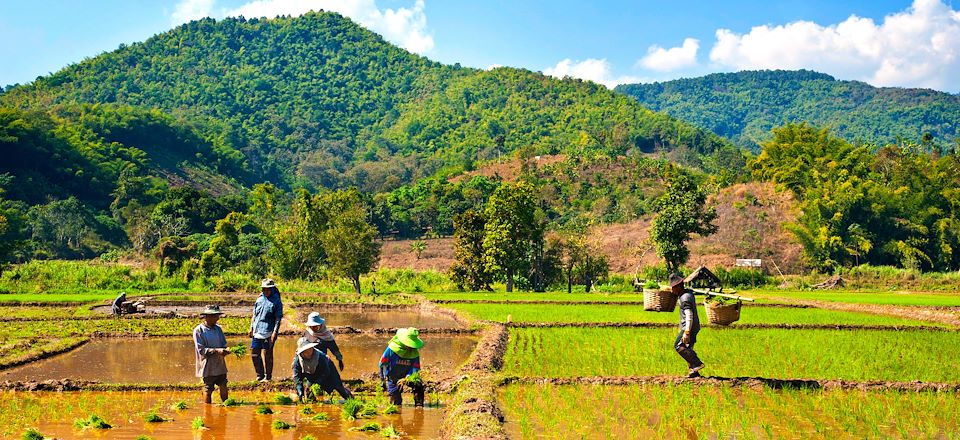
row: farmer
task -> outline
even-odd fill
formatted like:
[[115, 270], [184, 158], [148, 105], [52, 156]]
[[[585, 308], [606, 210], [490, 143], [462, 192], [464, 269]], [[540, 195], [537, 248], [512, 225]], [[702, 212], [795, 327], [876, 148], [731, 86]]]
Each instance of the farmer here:
[[121, 292], [115, 299], [112, 304], [112, 315], [118, 316], [122, 315], [123, 309], [123, 304], [126, 300], [126, 292]]
[[329, 357], [331, 353], [337, 359], [337, 363], [340, 371], [344, 370], [343, 356], [336, 342], [333, 333], [325, 326], [325, 321], [318, 312], [311, 312], [308, 316], [307, 322], [305, 323], [306, 329], [302, 337], [308, 341], [317, 343], [316, 349]]
[[229, 352], [224, 334], [221, 327], [217, 323], [222, 314], [218, 305], [207, 305], [200, 315], [203, 321], [193, 329], [193, 335], [196, 357], [196, 376], [203, 379], [205, 394], [204, 403], [211, 404], [212, 394], [215, 386], [219, 388], [220, 397], [222, 402], [228, 398], [226, 356]]
[[255, 302], [250, 328], [248, 333], [251, 338], [251, 357], [258, 381], [267, 382], [272, 379], [273, 365], [273, 349], [279, 334], [281, 321], [283, 316], [283, 308], [280, 298], [280, 293], [273, 279], [264, 279], [261, 284], [262, 293]]
[[[380, 372], [382, 383], [389, 394], [391, 403], [397, 405], [402, 405], [402, 389], [408, 377], [419, 371], [421, 367], [419, 349], [423, 347], [424, 343], [419, 337], [419, 331], [415, 328], [400, 328], [390, 341], [380, 360]], [[413, 393], [415, 406], [423, 406], [424, 400], [424, 388], [422, 384], [414, 384], [409, 385]]]
[[307, 392], [312, 384], [319, 385], [322, 390], [328, 393], [335, 391], [344, 399], [349, 399], [353, 397], [352, 393], [344, 387], [342, 380], [331, 360], [318, 349], [318, 343], [309, 341], [305, 338], [300, 338], [298, 342], [298, 348], [292, 364], [293, 379], [299, 400], [303, 402]]
[[673, 294], [679, 296], [680, 312], [680, 330], [674, 343], [675, 350], [688, 364], [688, 378], [701, 377], [699, 372], [704, 366], [694, 350], [697, 334], [700, 329], [696, 300], [693, 291], [684, 288], [684, 279], [679, 275], [675, 273], [670, 275], [670, 284]]

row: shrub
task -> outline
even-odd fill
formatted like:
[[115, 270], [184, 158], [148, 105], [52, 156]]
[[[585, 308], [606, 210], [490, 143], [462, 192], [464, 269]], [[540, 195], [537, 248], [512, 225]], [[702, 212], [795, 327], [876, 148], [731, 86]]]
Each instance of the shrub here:
[[255, 412], [258, 414], [262, 414], [266, 415], [269, 414], [273, 414], [273, 412], [271, 408], [265, 405], [260, 405], [256, 406]]

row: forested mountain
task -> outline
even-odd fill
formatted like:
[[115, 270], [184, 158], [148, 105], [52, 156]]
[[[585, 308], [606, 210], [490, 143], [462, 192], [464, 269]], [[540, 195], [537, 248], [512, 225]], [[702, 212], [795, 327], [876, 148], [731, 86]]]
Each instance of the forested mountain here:
[[319, 187], [357, 186], [372, 191], [389, 189], [444, 169], [450, 173], [472, 165], [473, 161], [526, 148], [541, 154], [592, 149], [612, 154], [688, 147], [687, 162], [699, 165], [698, 154], [712, 154], [726, 142], [709, 133], [653, 112], [589, 82], [554, 80], [537, 73], [507, 68], [485, 71], [443, 65], [402, 50], [338, 14], [312, 13], [297, 18], [201, 20], [79, 63], [27, 85], [12, 88], [0, 97], [0, 105], [33, 110], [48, 110], [67, 105], [108, 103], [158, 110], [188, 122], [220, 151], [240, 151], [259, 180]]
[[621, 85], [615, 90], [633, 97], [650, 108], [690, 122], [733, 140], [739, 146], [756, 150], [761, 142], [771, 138], [771, 129], [788, 123], [803, 122], [830, 128], [833, 133], [851, 142], [879, 146], [902, 143], [923, 143], [927, 148], [954, 149], [960, 141], [960, 96], [925, 89], [879, 88], [857, 81], [839, 81], [828, 75], [807, 70], [793, 71], [776, 70], [713, 74], [698, 78], [674, 80], [660, 83]]
[[[716, 172], [724, 180], [745, 173], [743, 153], [722, 137], [660, 113], [651, 112], [635, 101], [590, 82], [551, 78], [535, 72], [507, 67], [484, 71], [440, 64], [402, 50], [340, 15], [322, 12], [274, 19], [203, 19], [80, 62], [28, 84], [7, 87], [0, 96], [0, 209], [22, 226], [12, 229], [30, 242], [18, 257], [85, 258], [120, 245], [146, 253], [165, 237], [211, 234], [216, 221], [233, 211], [244, 212], [255, 203], [247, 190], [260, 182], [270, 182], [289, 199], [295, 194], [289, 190], [358, 187], [381, 233], [417, 236], [427, 228], [448, 233], [452, 216], [484, 201], [499, 183], [495, 179], [468, 185], [449, 185], [446, 179], [494, 160], [560, 154], [586, 161], [641, 163], [652, 154], [693, 167]], [[630, 203], [604, 199], [600, 191], [580, 186], [558, 189], [557, 195], [592, 194], [584, 205], [545, 207], [553, 218], [573, 219], [590, 208], [590, 218], [628, 219], [643, 211], [643, 194], [632, 194]], [[439, 217], [428, 218], [434, 196], [447, 201]], [[627, 185], [619, 191], [640, 191]], [[598, 188], [608, 184], [597, 178]]]

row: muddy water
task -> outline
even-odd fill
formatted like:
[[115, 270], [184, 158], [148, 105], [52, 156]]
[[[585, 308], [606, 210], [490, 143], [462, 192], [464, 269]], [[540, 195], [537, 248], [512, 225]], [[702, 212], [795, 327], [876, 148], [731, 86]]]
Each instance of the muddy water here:
[[[310, 406], [315, 413], [328, 413], [330, 421], [313, 421], [298, 412], [303, 406], [270, 405], [274, 412], [271, 416], [255, 414], [255, 402], [272, 402], [273, 394], [257, 392], [231, 393], [231, 397], [243, 400], [246, 404], [228, 408], [200, 403], [200, 393], [174, 392], [120, 392], [28, 393], [9, 392], [0, 394], [4, 399], [0, 406], [3, 411], [0, 438], [18, 438], [25, 428], [34, 427], [47, 437], [62, 438], [100, 438], [133, 439], [143, 434], [155, 439], [297, 439], [309, 434], [318, 439], [362, 439], [381, 438], [375, 433], [350, 432], [348, 428], [357, 427], [370, 422], [377, 422], [384, 426], [392, 425], [405, 433], [404, 438], [438, 438], [444, 408], [425, 408], [402, 407], [399, 414], [385, 415], [354, 421], [342, 421], [340, 415], [340, 406], [333, 404], [315, 404]], [[115, 428], [103, 431], [75, 429], [72, 423], [75, 419], [88, 417], [94, 414], [99, 415]], [[172, 421], [159, 423], [144, 423], [143, 416], [152, 411]], [[280, 420], [296, 426], [288, 430], [276, 430], [271, 427], [274, 420]], [[190, 425], [197, 416], [203, 419], [207, 429], [194, 431]], [[170, 409], [170, 405], [180, 400], [185, 401], [189, 407], [181, 412]]]
[[[320, 308], [317, 312], [321, 313], [321, 317], [325, 319], [328, 326], [349, 326], [359, 329], [412, 327], [423, 328], [457, 328], [461, 326], [449, 316], [424, 313], [417, 310], [404, 311], [400, 310], [386, 311], [373, 310], [353, 311], [325, 311]], [[308, 314], [314, 310], [306, 306], [301, 306], [298, 310], [300, 324], [305, 322]]]
[[[108, 383], [155, 383], [159, 384], [194, 383], [199, 380], [193, 376], [195, 359], [192, 340], [183, 338], [156, 338], [152, 339], [108, 339], [94, 340], [71, 352], [12, 369], [0, 372], [0, 380], [22, 381], [70, 378]], [[470, 335], [444, 335], [424, 334], [425, 347], [421, 352], [424, 369], [436, 378], [448, 375], [465, 362], [476, 345], [477, 337]], [[389, 335], [346, 334], [336, 338], [344, 357], [345, 368], [341, 374], [344, 379], [360, 378], [376, 372], [379, 359], [389, 340]], [[278, 379], [289, 378], [297, 338], [293, 336], [281, 336], [274, 351], [274, 377]], [[256, 379], [249, 353], [240, 359], [230, 354], [227, 359], [229, 381], [244, 381]], [[227, 337], [228, 344], [249, 343], [249, 338]]]

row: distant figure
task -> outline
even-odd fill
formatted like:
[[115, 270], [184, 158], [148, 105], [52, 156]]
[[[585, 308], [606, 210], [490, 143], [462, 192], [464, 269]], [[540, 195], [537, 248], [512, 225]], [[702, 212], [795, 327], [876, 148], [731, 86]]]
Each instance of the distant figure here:
[[308, 319], [305, 324], [306, 328], [302, 336], [306, 341], [317, 343], [316, 349], [328, 357], [332, 355], [336, 358], [340, 372], [344, 370], [343, 356], [336, 342], [333, 333], [325, 326], [325, 321], [318, 312], [312, 312], [308, 315]]
[[670, 285], [674, 295], [679, 296], [680, 314], [680, 330], [674, 343], [674, 347], [678, 353], [688, 364], [688, 378], [701, 377], [699, 371], [705, 367], [694, 350], [697, 335], [700, 329], [696, 300], [693, 291], [684, 288], [684, 282], [681, 276], [675, 273], [670, 275]]
[[204, 402], [210, 405], [214, 388], [218, 386], [221, 401], [227, 400], [228, 396], [227, 366], [226, 368], [225, 357], [229, 352], [224, 334], [221, 327], [217, 323], [222, 314], [218, 305], [208, 305], [200, 314], [203, 319], [202, 323], [196, 326], [193, 331], [193, 340], [195, 345], [196, 363], [196, 376], [202, 378], [204, 385]]
[[[419, 337], [418, 328], [402, 328], [397, 330], [396, 334], [390, 341], [380, 361], [380, 373], [383, 384], [389, 394], [391, 403], [397, 405], [402, 405], [402, 390], [407, 378], [421, 369], [419, 349], [423, 347], [424, 343]], [[414, 406], [423, 406], [425, 395], [423, 384], [409, 384], [414, 396]]]
[[272, 379], [273, 365], [273, 349], [279, 334], [281, 321], [283, 316], [283, 307], [280, 298], [280, 293], [273, 279], [264, 279], [261, 284], [262, 293], [257, 299], [254, 306], [250, 329], [248, 333], [251, 338], [251, 357], [258, 381], [267, 382]]
[[122, 315], [123, 309], [123, 304], [126, 300], [126, 292], [121, 292], [115, 299], [112, 304], [112, 315], [118, 316]]
[[305, 338], [300, 338], [298, 342], [298, 348], [293, 360], [292, 369], [293, 379], [299, 401], [303, 402], [312, 384], [319, 385], [322, 390], [328, 393], [335, 391], [344, 399], [353, 399], [352, 393], [346, 389], [339, 374], [330, 359], [318, 350], [316, 342], [311, 342]]

